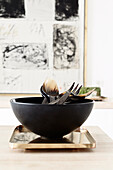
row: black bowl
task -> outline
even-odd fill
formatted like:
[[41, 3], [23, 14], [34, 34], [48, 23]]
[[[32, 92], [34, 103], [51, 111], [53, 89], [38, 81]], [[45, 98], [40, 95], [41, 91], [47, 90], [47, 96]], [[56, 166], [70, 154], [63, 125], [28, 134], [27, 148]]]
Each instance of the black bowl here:
[[11, 99], [11, 105], [15, 115], [17, 118], [21, 123], [23, 125], [31, 131], [41, 136], [49, 138], [60, 138], [67, 134], [71, 132], [82, 125], [88, 117], [91, 112], [94, 103], [92, 100], [86, 99], [83, 100], [78, 102], [79, 103], [64, 105], [52, 105], [44, 104], [42, 105], [41, 103], [43, 99], [42, 97], [28, 97], [24, 98], [21, 98]]

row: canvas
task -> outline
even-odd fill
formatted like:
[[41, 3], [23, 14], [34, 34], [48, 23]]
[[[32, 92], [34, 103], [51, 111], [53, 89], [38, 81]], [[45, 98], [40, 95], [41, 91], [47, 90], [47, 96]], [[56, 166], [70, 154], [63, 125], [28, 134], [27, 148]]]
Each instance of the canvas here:
[[74, 81], [77, 83], [83, 84], [84, 46], [84, 27], [85, 0], [23, 0], [17, 0], [19, 1], [11, 0], [1, 0], [0, 3], [0, 78], [0, 93], [40, 93], [40, 87], [46, 78], [52, 78], [56, 80], [61, 91], [63, 91], [69, 87]]

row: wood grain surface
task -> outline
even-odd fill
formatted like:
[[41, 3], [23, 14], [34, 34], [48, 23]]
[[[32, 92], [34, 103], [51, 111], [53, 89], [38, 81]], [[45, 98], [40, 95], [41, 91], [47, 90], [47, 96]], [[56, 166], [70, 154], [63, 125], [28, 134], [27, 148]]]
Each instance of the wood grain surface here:
[[32, 170], [36, 169], [43, 170], [47, 169], [50, 170], [58, 169], [65, 170], [63, 169], [70, 170], [74, 169], [83, 170], [112, 170], [113, 168], [113, 141], [98, 127], [86, 127], [95, 139], [96, 141], [96, 148], [94, 149], [85, 149], [65, 150], [15, 150], [10, 148], [9, 145], [9, 141], [13, 131], [15, 127], [11, 126], [0, 126], [0, 170], [21, 170], [32, 169]]

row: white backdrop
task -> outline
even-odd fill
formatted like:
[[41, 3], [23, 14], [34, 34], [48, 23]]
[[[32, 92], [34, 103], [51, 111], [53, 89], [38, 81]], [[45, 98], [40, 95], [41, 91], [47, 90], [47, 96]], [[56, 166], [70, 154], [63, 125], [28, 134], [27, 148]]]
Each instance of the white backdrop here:
[[101, 87], [102, 91], [102, 95], [110, 97], [113, 97], [113, 75], [112, 77], [113, 69], [113, 0], [107, 0], [109, 1], [103, 0], [88, 0], [88, 37], [87, 66], [87, 86], [97, 86]]

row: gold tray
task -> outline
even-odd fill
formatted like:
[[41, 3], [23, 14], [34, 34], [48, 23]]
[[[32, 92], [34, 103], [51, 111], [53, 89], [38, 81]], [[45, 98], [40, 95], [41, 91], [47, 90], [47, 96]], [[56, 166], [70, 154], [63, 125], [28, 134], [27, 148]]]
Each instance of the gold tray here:
[[89, 132], [88, 131], [88, 130], [83, 128], [75, 131], [65, 136], [61, 139], [49, 139], [41, 137], [38, 135], [30, 131], [23, 126], [21, 124], [14, 129], [13, 133], [9, 142], [10, 147], [14, 149], [66, 149], [83, 148], [95, 148], [96, 146], [96, 142]]

